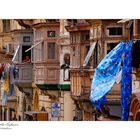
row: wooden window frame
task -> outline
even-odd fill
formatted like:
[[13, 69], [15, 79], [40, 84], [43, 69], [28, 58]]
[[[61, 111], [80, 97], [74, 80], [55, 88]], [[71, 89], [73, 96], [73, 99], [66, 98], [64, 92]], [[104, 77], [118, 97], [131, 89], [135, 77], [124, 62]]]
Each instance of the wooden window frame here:
[[[123, 28], [122, 26], [107, 26], [106, 28], [106, 32], [108, 37], [122, 37], [124, 33]], [[121, 28], [122, 30], [122, 34], [111, 35], [109, 32], [109, 28], [110, 30], [112, 28]]]
[[[56, 31], [47, 31], [47, 37], [51, 38], [56, 37]], [[52, 36], [49, 34], [52, 33]]]

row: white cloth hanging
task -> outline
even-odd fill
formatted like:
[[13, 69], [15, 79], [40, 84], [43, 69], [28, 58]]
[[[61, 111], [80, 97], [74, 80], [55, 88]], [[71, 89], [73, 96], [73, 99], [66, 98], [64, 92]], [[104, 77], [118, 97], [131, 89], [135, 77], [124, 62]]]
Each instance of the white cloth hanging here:
[[122, 68], [116, 77], [116, 82], [118, 85], [121, 81], [122, 77]]

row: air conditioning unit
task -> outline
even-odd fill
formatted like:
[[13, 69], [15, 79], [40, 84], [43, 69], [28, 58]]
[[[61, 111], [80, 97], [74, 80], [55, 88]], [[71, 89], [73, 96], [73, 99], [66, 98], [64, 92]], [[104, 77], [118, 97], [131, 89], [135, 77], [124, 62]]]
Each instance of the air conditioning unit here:
[[14, 51], [13, 45], [11, 43], [7, 43], [9, 44], [6, 44], [6, 53], [13, 53]]

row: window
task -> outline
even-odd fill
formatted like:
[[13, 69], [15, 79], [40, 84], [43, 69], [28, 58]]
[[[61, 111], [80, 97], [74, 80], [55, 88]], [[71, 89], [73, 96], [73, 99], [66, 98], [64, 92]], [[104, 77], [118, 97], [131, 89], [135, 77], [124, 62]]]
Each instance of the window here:
[[116, 35], [120, 35], [118, 36], [122, 35], [122, 31], [123, 33], [122, 28], [123, 27], [109, 27], [108, 29], [107, 27], [108, 33], [109, 36]]
[[96, 68], [98, 64], [98, 45], [96, 44], [94, 51], [94, 57], [93, 64], [94, 68]]
[[30, 36], [24, 36], [23, 38], [23, 42], [30, 42]]
[[73, 44], [78, 43], [78, 35], [75, 31], [74, 33], [71, 33], [70, 38], [70, 43]]
[[94, 28], [93, 33], [94, 38], [97, 38], [97, 28]]
[[90, 38], [89, 34], [90, 36], [90, 31], [88, 30], [86, 31], [82, 31], [81, 34], [81, 41], [89, 41], [89, 36]]
[[34, 56], [34, 61], [37, 62], [41, 62], [45, 61], [45, 51], [44, 42], [41, 43], [37, 45], [38, 46], [33, 49], [34, 53], [33, 56], [34, 54], [33, 58]]
[[48, 31], [47, 34], [48, 37], [55, 37], [55, 31]]
[[6, 47], [6, 53], [14, 53], [14, 49], [12, 44], [10, 43], [9, 43], [5, 45]]
[[37, 30], [35, 33], [35, 40], [37, 40], [42, 39], [44, 35], [44, 31], [42, 30]]
[[[86, 46], [85, 57], [86, 57], [90, 49], [90, 46]], [[89, 60], [86, 66], [90, 66], [90, 60]]]
[[90, 30], [90, 38], [93, 39], [94, 35], [94, 29]]
[[3, 32], [9, 32], [10, 30], [10, 20], [3, 20]]
[[107, 43], [107, 54], [115, 47], [117, 47], [115, 46], [119, 43], [118, 42], [116, 43]]
[[48, 45], [48, 59], [55, 59], [56, 55], [55, 57], [56, 54], [55, 53], [55, 42], [49, 42]]
[[102, 28], [98, 27], [97, 32], [97, 37], [101, 37], [101, 29]]
[[132, 66], [138, 68], [140, 68], [140, 41], [138, 40], [133, 44], [132, 53]]
[[25, 63], [31, 63], [31, 50], [27, 51], [29, 52], [24, 52], [32, 46], [22, 46], [22, 62]]

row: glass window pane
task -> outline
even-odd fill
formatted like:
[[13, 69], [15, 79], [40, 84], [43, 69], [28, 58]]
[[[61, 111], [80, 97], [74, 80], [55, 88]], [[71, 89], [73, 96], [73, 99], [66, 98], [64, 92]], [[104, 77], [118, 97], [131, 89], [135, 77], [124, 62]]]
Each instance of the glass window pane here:
[[108, 28], [109, 31], [109, 35], [122, 35], [122, 27], [112, 27]]
[[55, 31], [48, 31], [47, 34], [48, 37], [55, 37]]
[[48, 45], [48, 59], [55, 59], [55, 42], [49, 42]]
[[32, 46], [22, 46], [22, 62], [25, 63], [30, 63], [31, 61], [31, 50], [27, 51], [29, 52], [24, 52]]
[[24, 36], [23, 38], [23, 42], [30, 42], [30, 36]]

